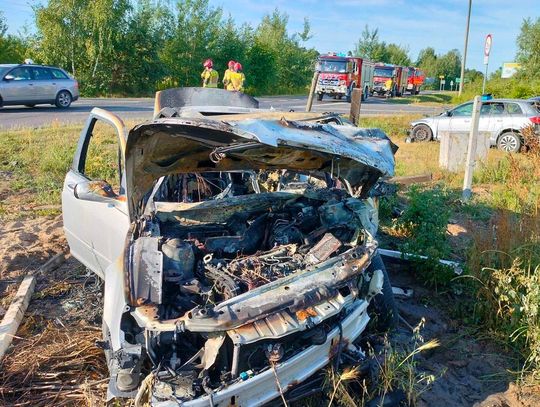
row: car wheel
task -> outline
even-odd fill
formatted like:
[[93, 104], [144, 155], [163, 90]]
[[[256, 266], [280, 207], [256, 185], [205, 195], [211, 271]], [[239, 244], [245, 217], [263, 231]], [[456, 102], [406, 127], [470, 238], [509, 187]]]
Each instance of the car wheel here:
[[317, 95], [317, 99], [318, 101], [322, 101], [323, 99], [323, 95], [325, 94], [321, 93], [318, 93]]
[[429, 141], [433, 139], [433, 135], [432, 131], [430, 127], [424, 124], [419, 124], [413, 128], [412, 133], [413, 139], [416, 141]]
[[521, 139], [518, 133], [510, 132], [506, 132], [501, 135], [497, 141], [497, 145], [498, 149], [507, 152], [518, 152], [520, 149], [522, 144]]
[[59, 108], [67, 108], [71, 105], [72, 101], [72, 99], [71, 94], [67, 91], [64, 90], [59, 92], [56, 98], [55, 105]]
[[35, 104], [25, 104], [26, 107], [33, 108], [35, 107]]
[[381, 270], [383, 273], [383, 283], [382, 292], [374, 297], [369, 307], [370, 312], [373, 318], [376, 329], [381, 332], [388, 331], [396, 327], [398, 320], [398, 312], [393, 293], [392, 288], [386, 269], [381, 257], [378, 253], [372, 260], [370, 265], [366, 271], [370, 271]]

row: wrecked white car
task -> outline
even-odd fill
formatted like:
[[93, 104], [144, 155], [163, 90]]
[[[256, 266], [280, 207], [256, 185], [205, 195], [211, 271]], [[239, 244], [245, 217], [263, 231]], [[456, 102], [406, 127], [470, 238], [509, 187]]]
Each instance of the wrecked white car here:
[[[254, 101], [234, 107], [235, 99], [220, 110], [215, 102], [209, 113], [161, 96], [154, 119], [131, 129], [128, 135], [119, 117], [94, 108], [80, 139], [72, 167], [66, 177], [62, 196], [65, 231], [73, 256], [105, 280], [103, 324], [105, 350], [110, 372], [109, 397], [131, 397], [154, 406], [252, 406], [264, 404], [299, 385], [350, 347], [365, 329], [371, 315], [377, 314], [384, 326], [390, 326], [397, 318], [388, 277], [376, 249], [377, 211], [370, 193], [379, 178], [393, 175], [395, 146], [382, 132], [344, 125], [333, 115], [290, 120], [285, 112], [278, 118], [268, 118], [277, 113], [258, 110]], [[118, 131], [120, 187], [116, 193], [106, 181], [89, 179], [85, 172], [87, 153], [96, 121], [106, 122]], [[205, 89], [208, 95], [229, 98], [216, 89]]]

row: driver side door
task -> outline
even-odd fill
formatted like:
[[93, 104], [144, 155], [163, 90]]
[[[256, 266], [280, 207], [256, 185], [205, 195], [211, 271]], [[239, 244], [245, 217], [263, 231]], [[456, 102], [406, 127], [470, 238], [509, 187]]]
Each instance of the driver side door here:
[[[116, 115], [101, 109], [93, 109], [81, 134], [75, 154], [72, 166], [66, 176], [62, 193], [62, 208], [65, 233], [72, 255], [87, 267], [104, 279], [105, 269], [123, 253], [126, 235], [130, 225], [124, 184], [124, 158], [126, 135], [124, 124]], [[103, 197], [98, 193], [90, 199], [77, 194], [77, 190], [90, 182], [105, 180], [111, 194], [107, 197]]]

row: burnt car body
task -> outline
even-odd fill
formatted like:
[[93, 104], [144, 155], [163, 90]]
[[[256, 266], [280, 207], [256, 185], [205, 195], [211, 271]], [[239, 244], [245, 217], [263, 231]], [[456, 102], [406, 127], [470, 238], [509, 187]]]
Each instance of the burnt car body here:
[[[103, 323], [105, 351], [110, 371], [109, 397], [135, 397], [138, 404], [143, 398], [155, 406], [262, 405], [302, 382], [329, 363], [337, 351], [345, 348], [360, 336], [369, 321], [368, 306], [385, 288], [391, 290], [384, 268], [377, 261], [377, 209], [369, 192], [380, 177], [393, 176], [395, 147], [380, 130], [356, 128], [340, 121], [336, 115], [312, 116], [265, 111], [233, 101], [229, 105], [202, 109], [200, 100], [188, 106], [170, 98], [168, 104], [158, 101], [154, 119], [126, 131], [119, 117], [94, 108], [81, 135], [72, 168], [67, 175], [62, 196], [64, 227], [73, 256], [105, 280]], [[86, 150], [96, 121], [103, 121], [117, 130], [120, 158], [121, 188], [116, 194], [105, 181], [90, 180], [85, 173]], [[205, 98], [223, 94], [217, 89], [206, 89]]]

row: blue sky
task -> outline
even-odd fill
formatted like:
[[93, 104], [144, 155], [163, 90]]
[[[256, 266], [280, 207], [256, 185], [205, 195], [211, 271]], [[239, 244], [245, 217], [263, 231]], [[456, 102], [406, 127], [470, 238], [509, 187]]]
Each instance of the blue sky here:
[[[232, 0], [209, 0], [212, 5], [222, 7], [226, 14], [230, 14], [239, 23], [245, 22], [256, 25], [264, 14], [272, 12], [276, 7], [289, 15], [289, 28], [291, 32], [301, 31], [304, 17], [308, 17], [311, 23], [313, 38], [307, 43], [323, 53], [330, 51], [346, 51], [353, 49], [366, 23], [372, 28], [378, 27], [381, 40], [408, 46], [414, 61], [421, 49], [431, 45], [439, 53], [444, 53], [451, 49], [456, 48], [462, 52], [468, 0], [329, 0], [325, 1], [313, 0], [278, 0], [272, 1]], [[516, 51], [515, 41], [522, 21], [525, 17], [540, 18], [540, 0], [473, 0], [473, 6], [467, 63], [467, 67], [483, 71], [483, 48], [485, 37], [490, 32], [493, 37], [493, 44], [490, 60], [489, 71], [491, 72], [501, 66], [503, 62], [510, 62], [514, 59]], [[4, 13], [11, 33], [15, 33], [27, 25], [32, 28], [32, 19], [31, 0], [0, 0], [0, 8]]]

